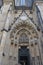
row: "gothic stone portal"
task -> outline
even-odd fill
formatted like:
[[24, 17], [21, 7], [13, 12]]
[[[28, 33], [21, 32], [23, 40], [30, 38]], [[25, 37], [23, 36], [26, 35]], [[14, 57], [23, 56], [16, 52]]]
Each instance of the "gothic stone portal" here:
[[19, 59], [18, 57], [19, 60], [19, 63], [22, 65], [30, 65], [30, 59], [29, 48], [28, 50], [26, 46], [21, 46], [21, 47], [18, 52], [19, 57], [18, 55]]
[[19, 44], [25, 44], [21, 46], [20, 47], [20, 48], [18, 52], [18, 59], [20, 64], [23, 65], [30, 65], [30, 58], [29, 49], [26, 48], [28, 47], [24, 45], [29, 43], [29, 40], [26, 34], [24, 33], [23, 32], [20, 36], [19, 40]]
[[[13, 25], [12, 30], [10, 35], [12, 36], [10, 37], [12, 42], [15, 42], [13, 43], [17, 45], [16, 47], [17, 53], [16, 51], [17, 57], [17, 61], [15, 62], [19, 63], [18, 62], [22, 65], [30, 65], [32, 63], [35, 65], [34, 63], [35, 61], [36, 65], [37, 65], [36, 59], [37, 56], [39, 56], [39, 51], [38, 44], [35, 43], [38, 43], [38, 37], [39, 39], [38, 35], [37, 30], [33, 23], [32, 23], [30, 19], [24, 22], [20, 20], [18, 20], [18, 22]], [[35, 57], [35, 60], [33, 60], [33, 57]], [[39, 60], [37, 59], [38, 60], [38, 64], [39, 64]], [[20, 21], [21, 21], [21, 22], [20, 23]], [[18, 24], [17, 25], [17, 23], [18, 23]], [[13, 38], [13, 41], [12, 40]], [[36, 51], [35, 52], [35, 50], [36, 50]], [[35, 55], [35, 53], [36, 53], [36, 54]], [[30, 61], [31, 61], [31, 62], [30, 63]]]

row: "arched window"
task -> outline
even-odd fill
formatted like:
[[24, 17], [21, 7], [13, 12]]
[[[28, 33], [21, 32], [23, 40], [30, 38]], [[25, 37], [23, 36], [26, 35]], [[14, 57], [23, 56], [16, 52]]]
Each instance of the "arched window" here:
[[25, 0], [21, 0], [21, 6], [25, 6]]
[[15, 6], [18, 7], [26, 7], [31, 8], [33, 3], [33, 0], [15, 0]]
[[20, 36], [19, 41], [19, 43], [29, 43], [29, 41], [28, 36], [24, 33], [23, 32]]
[[3, 0], [0, 0], [0, 9], [3, 4]]

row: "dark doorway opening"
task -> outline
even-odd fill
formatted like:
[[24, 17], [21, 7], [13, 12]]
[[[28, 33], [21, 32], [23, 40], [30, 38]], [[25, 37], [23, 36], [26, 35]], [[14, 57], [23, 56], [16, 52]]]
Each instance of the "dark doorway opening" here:
[[28, 57], [26, 56], [20, 56], [20, 64], [23, 65], [28, 65]]
[[26, 48], [28, 47], [21, 47], [21, 49], [19, 49], [19, 55], [18, 60], [19, 58], [19, 63], [22, 65], [30, 65], [30, 56], [29, 49]]

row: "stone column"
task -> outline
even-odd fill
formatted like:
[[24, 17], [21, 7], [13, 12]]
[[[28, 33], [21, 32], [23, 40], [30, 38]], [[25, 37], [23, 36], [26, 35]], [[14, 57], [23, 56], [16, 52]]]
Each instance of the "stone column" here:
[[38, 40], [39, 44], [38, 45], [39, 49], [40, 61], [41, 62], [40, 65], [42, 65], [42, 56], [43, 58], [42, 53], [41, 44], [40, 39]]
[[1, 54], [3, 54], [6, 42], [7, 36], [9, 29], [9, 27], [11, 16], [10, 10], [8, 13], [8, 16], [6, 20], [5, 26], [3, 30], [3, 34], [1, 42], [0, 54], [0, 65], [4, 65], [2, 59], [3, 59], [3, 55]]
[[35, 65], [39, 65], [39, 51], [37, 42], [34, 42], [34, 46], [35, 56]]
[[30, 55], [31, 56], [30, 59], [31, 60], [30, 65], [35, 65], [35, 59], [34, 50], [34, 46], [32, 42], [34, 42], [30, 40], [32, 39], [29, 39], [29, 43]]

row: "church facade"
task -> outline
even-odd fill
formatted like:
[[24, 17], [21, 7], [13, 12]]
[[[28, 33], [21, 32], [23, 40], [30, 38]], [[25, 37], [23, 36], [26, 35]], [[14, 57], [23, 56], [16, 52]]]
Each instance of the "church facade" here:
[[31, 0], [0, 0], [1, 4], [0, 5], [0, 65], [43, 65], [43, 0], [35, 0], [37, 1]]

